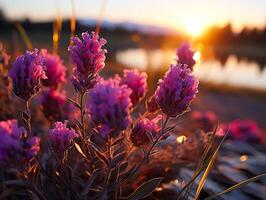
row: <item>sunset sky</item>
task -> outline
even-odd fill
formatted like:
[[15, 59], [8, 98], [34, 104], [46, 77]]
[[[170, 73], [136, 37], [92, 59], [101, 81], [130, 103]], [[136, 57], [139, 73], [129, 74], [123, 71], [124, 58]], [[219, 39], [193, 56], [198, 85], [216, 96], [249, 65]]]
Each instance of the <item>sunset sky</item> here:
[[[97, 18], [99, 15], [102, 3], [106, 1], [106, 4], [103, 15], [103, 19], [106, 20], [119, 22], [124, 21], [130, 21], [139, 23], [159, 25], [173, 28], [177, 30], [199, 33], [206, 27], [214, 24], [219, 25], [223, 25], [228, 22], [231, 22], [235, 31], [239, 31], [245, 25], [261, 28], [265, 26], [266, 20], [266, 0], [79, 0], [74, 0], [76, 9], [77, 18]], [[29, 17], [34, 20], [45, 20], [54, 18], [56, 14], [56, 2], [59, 6], [61, 14], [64, 18], [71, 16], [71, 0], [0, 0], [0, 6], [8, 17], [15, 18]]]

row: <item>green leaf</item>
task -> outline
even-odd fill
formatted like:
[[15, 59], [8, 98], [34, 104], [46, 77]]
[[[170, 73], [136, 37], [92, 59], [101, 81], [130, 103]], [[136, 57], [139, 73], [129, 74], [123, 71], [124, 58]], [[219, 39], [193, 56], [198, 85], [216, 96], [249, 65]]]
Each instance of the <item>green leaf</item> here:
[[250, 183], [251, 182], [253, 182], [265, 176], [266, 176], [266, 173], [259, 175], [248, 179], [241, 182], [225, 190], [224, 191], [209, 197], [204, 199], [205, 200], [210, 200], [215, 198], [224, 194], [240, 188]]
[[142, 199], [150, 195], [161, 182], [163, 179], [163, 177], [158, 177], [160, 178], [155, 178], [148, 181], [144, 183], [135, 190], [135, 192], [128, 197], [123, 197], [120, 199], [129, 200], [137, 200]]

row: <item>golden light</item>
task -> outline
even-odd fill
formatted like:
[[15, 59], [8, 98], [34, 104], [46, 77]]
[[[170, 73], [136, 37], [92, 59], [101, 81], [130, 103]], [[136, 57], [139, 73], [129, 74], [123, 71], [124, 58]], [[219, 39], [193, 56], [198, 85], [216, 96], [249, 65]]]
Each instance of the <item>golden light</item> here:
[[158, 187], [154, 190], [158, 192], [159, 192], [163, 190], [163, 188], [162, 187]]
[[187, 140], [187, 137], [183, 135], [179, 136], [176, 138], [177, 143], [183, 144], [182, 143]]
[[179, 183], [178, 179], [175, 179], [174, 181], [174, 185], [177, 186], [179, 185]]
[[194, 37], [199, 36], [203, 31], [203, 23], [197, 20], [193, 20], [195, 19], [187, 21], [186, 25], [185, 23], [187, 33]]
[[193, 59], [198, 63], [199, 62], [201, 57], [201, 53], [198, 51], [196, 51], [193, 56]]
[[240, 155], [240, 160], [241, 162], [245, 162], [248, 158], [248, 156], [246, 155], [242, 155], [241, 157]]

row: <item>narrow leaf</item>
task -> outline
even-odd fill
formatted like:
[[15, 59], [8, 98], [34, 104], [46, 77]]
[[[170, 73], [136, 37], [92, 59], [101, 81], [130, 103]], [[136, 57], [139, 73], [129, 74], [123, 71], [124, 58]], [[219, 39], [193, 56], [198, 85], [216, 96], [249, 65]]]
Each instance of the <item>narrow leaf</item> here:
[[223, 143], [226, 137], [227, 133], [226, 133], [212, 155], [210, 160], [205, 171], [204, 172], [202, 177], [200, 181], [197, 189], [196, 194], [194, 199], [197, 200], [204, 185], [206, 181], [208, 175], [213, 165], [218, 154], [219, 150]]
[[68, 98], [68, 101], [73, 104], [76, 108], [81, 109], [81, 105], [75, 101], [70, 98]]
[[79, 153], [84, 157], [87, 158], [85, 154], [83, 152], [79, 144], [78, 144], [74, 142], [74, 144]]
[[137, 200], [142, 199], [150, 195], [159, 185], [163, 179], [163, 177], [158, 177], [160, 178], [155, 178], [148, 181], [144, 183], [135, 190], [135, 192], [128, 197], [121, 198], [121, 199], [128, 200]]

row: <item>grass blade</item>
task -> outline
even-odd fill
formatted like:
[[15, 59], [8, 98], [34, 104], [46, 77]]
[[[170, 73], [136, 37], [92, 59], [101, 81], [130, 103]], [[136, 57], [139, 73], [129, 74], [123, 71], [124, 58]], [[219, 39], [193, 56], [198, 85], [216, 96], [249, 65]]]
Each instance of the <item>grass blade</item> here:
[[33, 47], [30, 39], [22, 25], [20, 23], [16, 23], [15, 25], [21, 36], [28, 50], [33, 50]]
[[206, 170], [205, 170], [201, 179], [198, 186], [195, 197], [194, 199], [197, 200], [204, 185], [206, 181], [208, 175], [211, 170], [214, 163], [218, 154], [219, 150], [223, 143], [226, 137], [228, 132], [223, 136], [223, 137], [221, 141], [215, 150], [208, 163]]

